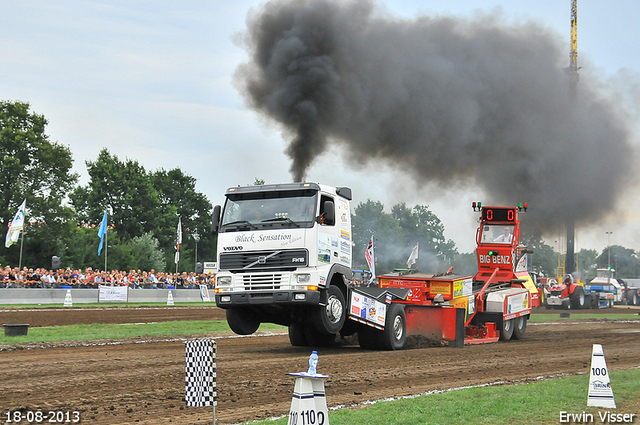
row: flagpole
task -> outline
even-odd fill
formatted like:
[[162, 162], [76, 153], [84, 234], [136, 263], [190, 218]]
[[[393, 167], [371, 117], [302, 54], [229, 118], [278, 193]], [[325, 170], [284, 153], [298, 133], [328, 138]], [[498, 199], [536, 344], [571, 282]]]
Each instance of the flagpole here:
[[[108, 237], [107, 233], [109, 233], [105, 231], [105, 264], [104, 268], [105, 274], [107, 271], [107, 263], [108, 245]], [[108, 216], [108, 211], [107, 213], [107, 218]], [[104, 210], [107, 211], [107, 209]], [[108, 223], [108, 218], [107, 221]]]
[[24, 226], [23, 224], [22, 234], [20, 251], [19, 258], [19, 270], [21, 270], [22, 266], [21, 267], [22, 261], [23, 246], [24, 238]]

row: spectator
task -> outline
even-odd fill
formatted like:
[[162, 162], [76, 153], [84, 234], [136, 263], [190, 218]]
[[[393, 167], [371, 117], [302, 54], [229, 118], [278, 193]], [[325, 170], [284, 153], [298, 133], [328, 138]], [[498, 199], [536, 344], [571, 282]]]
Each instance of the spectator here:
[[44, 288], [59, 287], [63, 285], [70, 285], [76, 288], [97, 288], [98, 284], [107, 284], [119, 286], [130, 286], [134, 288], [142, 287], [147, 288], [165, 288], [170, 285], [179, 288], [196, 288], [201, 284], [212, 285], [214, 281], [213, 276], [205, 273], [199, 274], [192, 272], [184, 272], [176, 274], [171, 273], [157, 272], [153, 269], [146, 271], [132, 269], [128, 272], [116, 270], [106, 271], [93, 270], [90, 266], [84, 270], [67, 268], [54, 271], [43, 268], [29, 268], [25, 267], [21, 270], [17, 267], [0, 267], [0, 288], [9, 287]]

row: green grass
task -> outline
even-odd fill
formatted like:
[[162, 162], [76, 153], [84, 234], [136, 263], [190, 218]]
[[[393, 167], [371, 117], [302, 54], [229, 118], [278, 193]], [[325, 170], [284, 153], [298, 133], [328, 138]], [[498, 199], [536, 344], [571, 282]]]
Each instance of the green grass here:
[[[37, 327], [29, 328], [27, 336], [14, 336], [8, 337], [0, 334], [0, 345], [8, 345], [39, 342], [80, 341], [103, 340], [112, 340], [137, 337], [175, 337], [201, 335], [225, 333], [232, 333], [226, 321], [171, 321], [164, 322], [137, 324], [98, 324]], [[285, 331], [286, 327], [270, 324], [262, 324], [258, 331]]]
[[[640, 411], [640, 368], [610, 373], [617, 409], [586, 407], [587, 401], [589, 375], [582, 375], [517, 385], [472, 388], [387, 402], [379, 402], [370, 406], [329, 411], [329, 422], [333, 425], [403, 425], [448, 424], [482, 425], [486, 424], [503, 425], [560, 424], [560, 411], [576, 414], [584, 412], [593, 414], [595, 423], [601, 423], [597, 413], [610, 410], [614, 413], [632, 413], [636, 414], [634, 423], [638, 423]], [[250, 423], [257, 425], [286, 425], [287, 417], [276, 420], [265, 420]], [[331, 393], [327, 392], [327, 400], [331, 405]]]

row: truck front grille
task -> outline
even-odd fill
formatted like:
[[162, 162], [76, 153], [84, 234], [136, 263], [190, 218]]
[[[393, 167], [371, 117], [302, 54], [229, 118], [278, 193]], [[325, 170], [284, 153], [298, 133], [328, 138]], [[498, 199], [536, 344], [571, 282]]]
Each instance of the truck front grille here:
[[220, 262], [219, 266], [220, 270], [229, 270], [233, 272], [239, 272], [249, 270], [254, 272], [263, 270], [274, 271], [292, 271], [299, 267], [304, 267], [308, 266], [309, 260], [308, 250], [304, 249], [294, 249], [290, 250], [281, 250], [255, 251], [225, 252], [220, 254]]
[[242, 276], [245, 290], [249, 291], [270, 290], [275, 290], [280, 289], [282, 278], [282, 274], [269, 274], [253, 275], [250, 274]]

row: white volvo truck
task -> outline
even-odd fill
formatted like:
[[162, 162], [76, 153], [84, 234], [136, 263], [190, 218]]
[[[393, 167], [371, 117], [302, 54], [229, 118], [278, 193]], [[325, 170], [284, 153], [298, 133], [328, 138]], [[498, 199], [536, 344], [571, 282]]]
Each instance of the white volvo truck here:
[[348, 298], [347, 282], [351, 279], [352, 242], [350, 209], [351, 189], [344, 187], [335, 188], [314, 183], [290, 183], [286, 184], [234, 187], [227, 190], [225, 204], [214, 208], [212, 231], [218, 235], [217, 253], [218, 267], [215, 292], [217, 306], [226, 310], [227, 323], [235, 333], [245, 335], [254, 333], [261, 323], [273, 323], [288, 326], [291, 344], [299, 346], [322, 344], [332, 340], [343, 328], [347, 314], [346, 305]]

